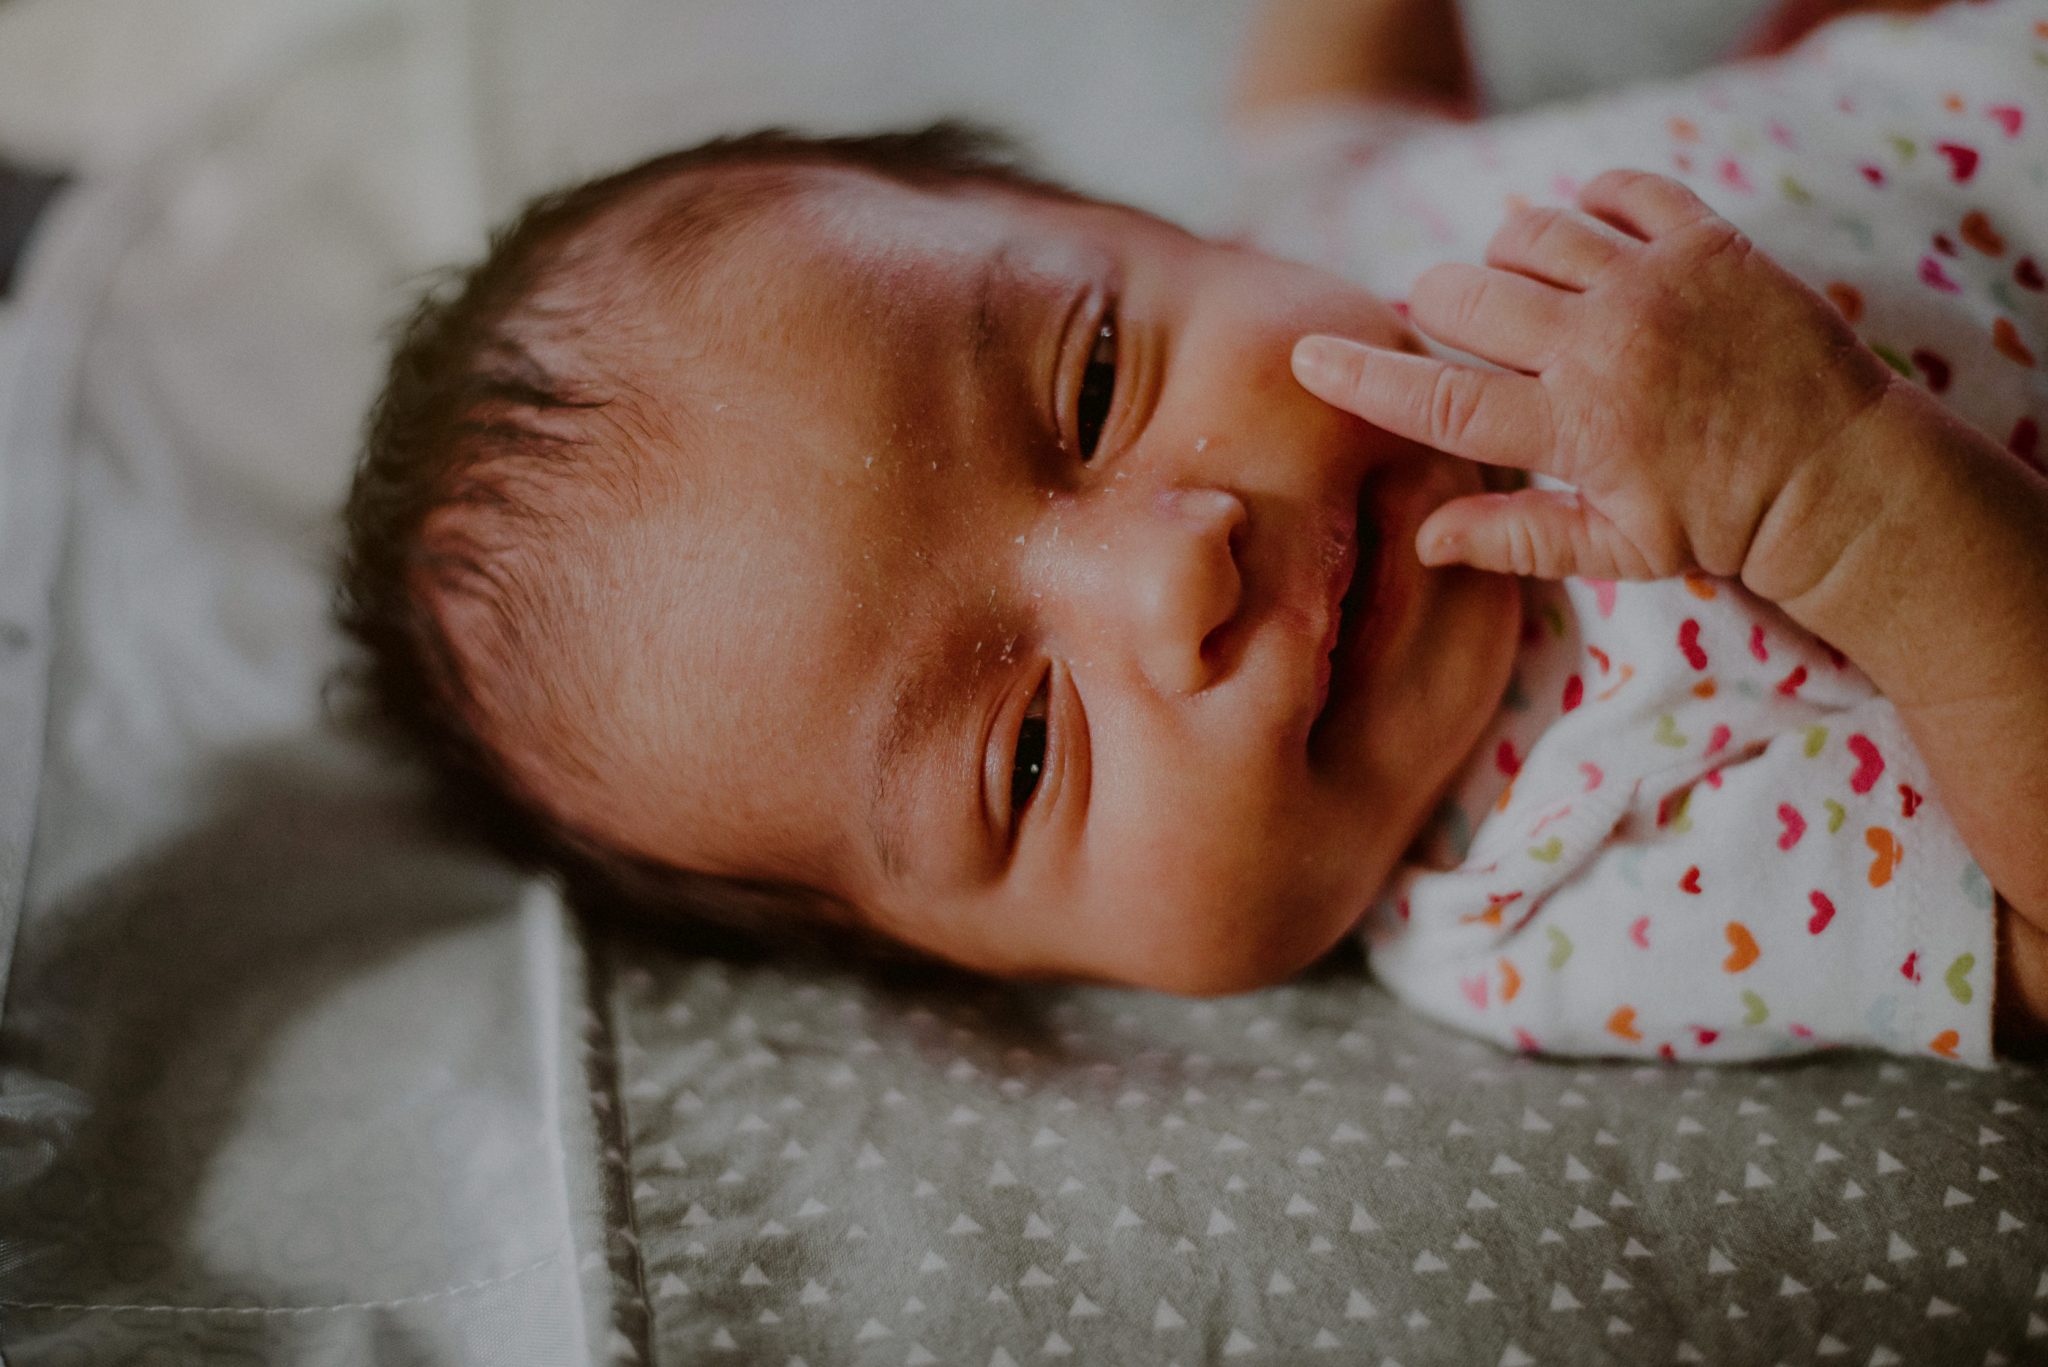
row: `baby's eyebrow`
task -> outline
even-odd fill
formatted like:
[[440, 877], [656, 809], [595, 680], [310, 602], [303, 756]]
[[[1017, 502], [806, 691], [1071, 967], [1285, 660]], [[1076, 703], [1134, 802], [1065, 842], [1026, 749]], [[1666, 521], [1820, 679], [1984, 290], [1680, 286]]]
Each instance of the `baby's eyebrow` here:
[[875, 855], [888, 879], [898, 880], [911, 868], [908, 799], [914, 778], [925, 771], [915, 763], [918, 743], [956, 720], [972, 696], [972, 685], [1002, 654], [1001, 638], [985, 621], [957, 620], [941, 632], [914, 645], [903, 667], [890, 679], [888, 712], [877, 732], [869, 763], [870, 833]]
[[982, 372], [988, 349], [995, 336], [995, 305], [1003, 271], [1004, 254], [1009, 247], [1006, 243], [1004, 248], [991, 255], [980, 270], [975, 290], [976, 304], [972, 329], [972, 342], [970, 354], [970, 373], [978, 375]]
[[998, 316], [1001, 299], [1021, 286], [1024, 273], [1019, 263], [1026, 243], [1016, 235], [1004, 238], [982, 263], [972, 292], [975, 302], [970, 331], [969, 374], [974, 377], [984, 374], [989, 351], [1001, 330]]

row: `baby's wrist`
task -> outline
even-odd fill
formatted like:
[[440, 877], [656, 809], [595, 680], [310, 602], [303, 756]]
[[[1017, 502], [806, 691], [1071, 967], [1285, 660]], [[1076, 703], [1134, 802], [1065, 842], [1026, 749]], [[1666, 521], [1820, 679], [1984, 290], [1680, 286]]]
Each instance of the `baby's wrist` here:
[[[2031, 611], [2048, 579], [2041, 528], [2048, 525], [2048, 492], [2036, 474], [1917, 385], [1900, 378], [1789, 478], [1761, 521], [1740, 577], [1750, 591], [1775, 603], [1803, 628], [1847, 654], [1884, 694], [1905, 708], [1966, 687], [2010, 686], [2048, 657], [2048, 630]], [[1976, 677], [1964, 686], [1954, 660], [1972, 658]], [[1957, 614], [1960, 601], [1981, 604], [1983, 613]], [[1948, 641], [1946, 652], [1930, 649], [1932, 641]]]
[[1794, 468], [1768, 503], [1752, 536], [1738, 577], [1751, 592], [1786, 609], [1797, 620], [1818, 631], [1806, 618], [1822, 614], [1827, 591], [1860, 544], [1890, 522], [1900, 497], [1912, 497], [1910, 486], [1923, 466], [1920, 458], [1938, 442], [1941, 412], [1920, 389], [1895, 375], [1878, 395]]

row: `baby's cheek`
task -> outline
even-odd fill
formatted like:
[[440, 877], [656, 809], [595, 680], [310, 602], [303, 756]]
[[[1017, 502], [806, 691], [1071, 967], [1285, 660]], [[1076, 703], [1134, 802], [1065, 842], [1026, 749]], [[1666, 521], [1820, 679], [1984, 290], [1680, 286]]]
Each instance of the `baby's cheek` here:
[[1286, 981], [1316, 959], [1327, 946], [1322, 930], [1327, 920], [1292, 890], [1248, 885], [1241, 879], [1221, 875], [1203, 883], [1189, 879], [1186, 871], [1152, 881], [1153, 891], [1132, 900], [1124, 921], [1114, 930], [1136, 978], [1145, 986], [1189, 996], [1213, 996], [1251, 991]]

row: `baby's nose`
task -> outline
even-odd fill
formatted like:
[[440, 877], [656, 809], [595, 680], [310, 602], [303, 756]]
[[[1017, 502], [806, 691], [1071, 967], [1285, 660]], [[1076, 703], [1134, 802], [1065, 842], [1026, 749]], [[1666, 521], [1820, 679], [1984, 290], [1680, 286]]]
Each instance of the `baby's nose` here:
[[1197, 693], [1214, 681], [1221, 662], [1211, 639], [1235, 617], [1243, 594], [1237, 556], [1242, 530], [1248, 523], [1248, 510], [1238, 495], [1216, 488], [1178, 488], [1161, 491], [1131, 533], [1136, 543], [1129, 550], [1124, 595], [1138, 663], [1156, 688], [1171, 695]]

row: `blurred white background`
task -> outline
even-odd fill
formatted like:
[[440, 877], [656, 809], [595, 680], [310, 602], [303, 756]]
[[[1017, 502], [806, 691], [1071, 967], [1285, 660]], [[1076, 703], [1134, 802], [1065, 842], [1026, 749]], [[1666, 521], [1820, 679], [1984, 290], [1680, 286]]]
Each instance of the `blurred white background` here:
[[[409, 22], [431, 32], [446, 96], [471, 112], [489, 210], [500, 214], [533, 188], [718, 132], [776, 122], [836, 130], [873, 128], [955, 113], [979, 116], [1022, 133], [1053, 169], [1089, 187], [1204, 224], [1228, 207], [1213, 151], [1240, 37], [1256, 6], [1248, 0], [484, 0], [424, 0], [404, 6]], [[197, 101], [360, 14], [389, 6], [363, 0], [15, 0], [0, 7], [0, 147], [69, 166], [134, 156]], [[1712, 60], [1764, 6], [1763, 0], [1464, 0], [1467, 30], [1491, 107], [1504, 111], [1625, 81], [1681, 72]]]

